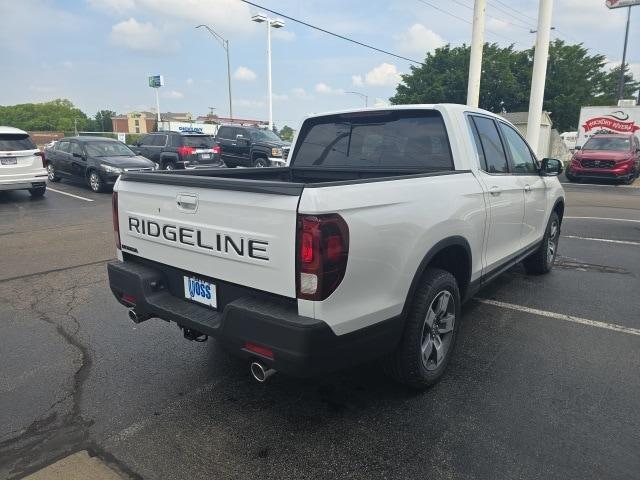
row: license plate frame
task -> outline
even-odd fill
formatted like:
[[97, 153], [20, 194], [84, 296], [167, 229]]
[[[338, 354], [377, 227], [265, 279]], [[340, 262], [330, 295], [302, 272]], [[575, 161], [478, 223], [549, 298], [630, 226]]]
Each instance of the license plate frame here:
[[203, 153], [199, 155], [202, 160], [210, 160], [211, 158], [211, 154], [207, 153]]
[[0, 157], [0, 165], [5, 166], [10, 166], [17, 165], [17, 158], [15, 157]]
[[183, 275], [184, 295], [185, 299], [201, 304], [214, 309], [217, 309], [217, 286], [213, 283], [193, 275]]

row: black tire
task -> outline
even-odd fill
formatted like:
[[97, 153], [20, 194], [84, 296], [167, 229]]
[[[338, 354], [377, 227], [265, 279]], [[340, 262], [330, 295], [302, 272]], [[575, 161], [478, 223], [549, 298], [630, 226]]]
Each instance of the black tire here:
[[528, 274], [539, 275], [548, 273], [552, 269], [557, 253], [561, 227], [561, 223], [557, 212], [553, 211], [548, 222], [542, 241], [536, 251], [524, 260], [523, 264]]
[[[423, 390], [437, 383], [444, 373], [452, 355], [460, 324], [461, 300], [457, 282], [453, 275], [447, 271], [435, 268], [428, 268], [419, 283], [411, 301], [402, 338], [395, 352], [385, 359], [383, 365], [385, 372], [398, 382], [417, 390]], [[442, 297], [447, 297], [445, 309], [440, 309]], [[436, 348], [439, 343], [440, 349]]]
[[87, 181], [90, 188], [93, 192], [99, 193], [104, 191], [104, 183], [98, 172], [92, 169], [88, 174]]
[[165, 170], [174, 170], [176, 169], [175, 164], [172, 160], [166, 160], [162, 162], [162, 169]]
[[566, 171], [565, 172], [565, 176], [569, 182], [573, 182], [572, 183], [580, 181], [579, 180], [579, 178], [575, 176], [568, 170]]
[[625, 185], [629, 185], [633, 184], [637, 176], [636, 172], [631, 172], [628, 176], [622, 183]]
[[264, 168], [269, 167], [269, 161], [264, 157], [256, 157], [253, 162], [253, 167], [256, 168]]
[[47, 165], [47, 172], [48, 180], [51, 182], [57, 182], [61, 179], [60, 178], [56, 173], [54, 165], [50, 162], [48, 162]]
[[30, 195], [35, 198], [41, 197], [45, 194], [46, 190], [46, 185], [44, 186], [38, 187], [30, 189], [29, 190]]

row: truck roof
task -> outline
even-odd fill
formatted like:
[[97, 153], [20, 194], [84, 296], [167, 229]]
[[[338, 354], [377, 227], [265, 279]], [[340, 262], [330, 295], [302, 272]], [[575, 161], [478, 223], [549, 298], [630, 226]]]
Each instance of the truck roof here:
[[313, 118], [322, 116], [369, 111], [379, 111], [400, 110], [415, 109], [434, 110], [454, 112], [473, 112], [491, 116], [505, 121], [505, 119], [496, 114], [480, 108], [468, 106], [468, 105], [448, 103], [440, 103], [436, 104], [407, 104], [383, 106], [377, 107], [357, 108], [353, 108], [314, 114], [309, 115], [307, 118]]

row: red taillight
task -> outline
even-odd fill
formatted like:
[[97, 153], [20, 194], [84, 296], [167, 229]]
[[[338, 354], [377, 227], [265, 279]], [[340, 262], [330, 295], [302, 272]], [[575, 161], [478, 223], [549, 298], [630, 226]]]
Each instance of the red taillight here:
[[112, 213], [114, 233], [116, 245], [117, 249], [121, 249], [121, 245], [119, 227], [118, 201], [118, 193], [114, 191], [112, 195]]
[[317, 301], [324, 300], [334, 292], [344, 277], [346, 269], [348, 256], [349, 233], [347, 224], [341, 216], [336, 214], [328, 214], [326, 215], [299, 215], [298, 220], [297, 294], [298, 298]]
[[219, 145], [217, 145], [213, 147], [212, 150], [214, 154], [219, 154], [221, 153], [221, 149]]
[[131, 305], [135, 305], [136, 303], [136, 299], [134, 296], [127, 294], [123, 293], [121, 296], [121, 299], [122, 301]]
[[183, 146], [178, 148], [178, 153], [182, 156], [188, 156], [194, 154], [196, 149], [193, 147]]
[[248, 342], [245, 342], [244, 349], [256, 354], [272, 359], [275, 357], [272, 350], [268, 348]]
[[39, 151], [41, 152], [36, 152], [35, 155], [41, 157], [42, 167], [45, 168], [46, 168], [46, 160], [44, 151]]

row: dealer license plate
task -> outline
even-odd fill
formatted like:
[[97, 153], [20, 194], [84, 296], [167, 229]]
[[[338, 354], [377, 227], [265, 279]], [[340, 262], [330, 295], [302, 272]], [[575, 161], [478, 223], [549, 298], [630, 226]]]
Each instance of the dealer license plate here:
[[202, 153], [204, 154], [201, 154], [201, 159], [206, 160], [207, 160], [211, 158], [211, 154], [206, 153]]
[[0, 158], [0, 164], [3, 165], [16, 165], [17, 163], [17, 158], [13, 157], [4, 157]]
[[184, 276], [184, 294], [185, 298], [217, 309], [216, 288], [215, 284], [193, 277]]

